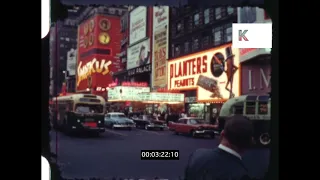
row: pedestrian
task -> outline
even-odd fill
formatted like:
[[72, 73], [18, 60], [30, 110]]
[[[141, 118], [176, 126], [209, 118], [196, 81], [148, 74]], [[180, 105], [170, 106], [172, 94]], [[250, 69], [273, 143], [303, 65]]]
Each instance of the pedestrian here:
[[219, 146], [215, 149], [199, 149], [192, 153], [189, 159], [185, 172], [185, 180], [220, 180], [224, 179], [241, 180], [249, 178], [247, 170], [242, 161], [241, 154], [251, 145], [253, 133], [253, 128], [251, 122], [245, 117], [241, 115], [234, 115], [227, 120], [223, 130], [220, 135], [221, 142]]

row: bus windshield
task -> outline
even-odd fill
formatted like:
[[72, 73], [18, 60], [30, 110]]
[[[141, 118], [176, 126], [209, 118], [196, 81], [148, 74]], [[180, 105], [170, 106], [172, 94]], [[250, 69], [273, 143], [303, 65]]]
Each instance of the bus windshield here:
[[103, 106], [101, 105], [84, 104], [77, 104], [75, 110], [76, 112], [81, 113], [103, 113]]

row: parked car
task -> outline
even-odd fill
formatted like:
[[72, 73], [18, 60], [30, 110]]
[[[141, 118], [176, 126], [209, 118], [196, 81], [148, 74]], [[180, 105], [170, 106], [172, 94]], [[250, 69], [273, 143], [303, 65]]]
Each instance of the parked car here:
[[184, 117], [186, 118], [181, 118], [176, 122], [174, 122], [170, 121], [168, 125], [169, 129], [175, 132], [175, 134], [188, 134], [192, 136], [193, 137], [205, 136], [209, 136], [210, 138], [214, 138], [215, 136], [215, 132], [217, 129], [217, 125], [206, 124], [202, 119], [200, 119], [193, 117]]
[[114, 129], [128, 129], [130, 130], [135, 127], [135, 123], [130, 119], [125, 116], [124, 113], [116, 112], [110, 112], [105, 115], [105, 120], [104, 118], [105, 125], [106, 127]]
[[[165, 122], [165, 121], [156, 120], [155, 118], [149, 115], [141, 115], [138, 117], [134, 116], [131, 118], [135, 123], [137, 128], [142, 128], [148, 130], [156, 130], [154, 129], [162, 130], [166, 127]], [[142, 117], [145, 116], [144, 118]]]

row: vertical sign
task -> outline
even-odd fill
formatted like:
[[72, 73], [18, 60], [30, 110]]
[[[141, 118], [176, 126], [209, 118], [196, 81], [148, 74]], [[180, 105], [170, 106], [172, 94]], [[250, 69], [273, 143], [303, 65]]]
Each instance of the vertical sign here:
[[152, 78], [152, 84], [153, 88], [158, 88], [165, 87], [167, 84], [167, 63], [168, 55], [169, 27], [169, 7], [167, 6], [154, 6], [153, 9], [153, 60], [152, 67], [153, 65]]
[[75, 50], [72, 48], [71, 47], [70, 51], [67, 52], [67, 63], [66, 63], [67, 65], [66, 70], [67, 70], [69, 75], [72, 76], [74, 76], [76, 72], [76, 64], [77, 54], [77, 50]]

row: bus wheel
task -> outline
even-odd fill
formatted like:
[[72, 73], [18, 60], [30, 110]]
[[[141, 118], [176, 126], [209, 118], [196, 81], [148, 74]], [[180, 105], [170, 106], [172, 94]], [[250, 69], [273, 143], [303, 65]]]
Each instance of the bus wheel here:
[[259, 137], [259, 143], [263, 146], [268, 146], [269, 145], [271, 141], [271, 137], [270, 137], [269, 133], [262, 133]]

